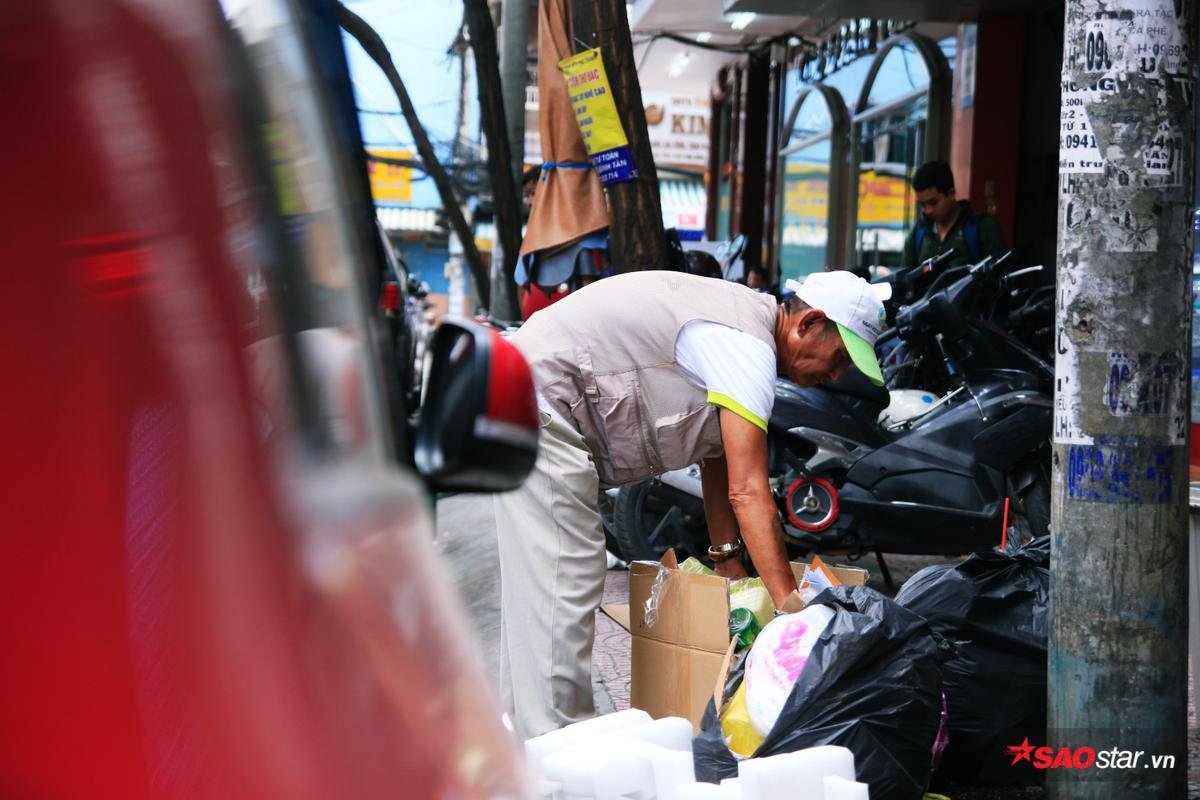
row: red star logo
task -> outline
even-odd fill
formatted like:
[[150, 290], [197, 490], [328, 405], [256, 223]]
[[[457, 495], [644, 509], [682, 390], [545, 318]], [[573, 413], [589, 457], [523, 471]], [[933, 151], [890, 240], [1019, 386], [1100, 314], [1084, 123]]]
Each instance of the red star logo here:
[[1025, 737], [1023, 742], [1019, 745], [1008, 746], [1006, 749], [1014, 757], [1011, 766], [1015, 766], [1019, 761], [1023, 760], [1031, 762], [1031, 754], [1035, 748], [1029, 743], [1028, 737]]

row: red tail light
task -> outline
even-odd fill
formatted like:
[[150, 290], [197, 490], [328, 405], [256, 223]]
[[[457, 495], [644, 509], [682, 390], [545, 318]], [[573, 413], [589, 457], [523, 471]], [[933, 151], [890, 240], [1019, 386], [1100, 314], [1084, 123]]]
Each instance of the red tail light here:
[[400, 309], [400, 298], [399, 287], [397, 283], [389, 281], [383, 284], [383, 289], [380, 301], [380, 308], [385, 312], [393, 314], [397, 314]]

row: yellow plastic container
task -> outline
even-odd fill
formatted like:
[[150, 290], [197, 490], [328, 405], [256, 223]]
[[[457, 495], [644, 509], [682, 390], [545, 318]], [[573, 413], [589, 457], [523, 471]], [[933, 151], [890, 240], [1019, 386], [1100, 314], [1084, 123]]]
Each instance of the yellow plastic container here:
[[736, 756], [749, 757], [759, 748], [764, 737], [757, 733], [750, 720], [745, 698], [745, 681], [739, 685], [720, 716], [723, 733], [728, 747]]

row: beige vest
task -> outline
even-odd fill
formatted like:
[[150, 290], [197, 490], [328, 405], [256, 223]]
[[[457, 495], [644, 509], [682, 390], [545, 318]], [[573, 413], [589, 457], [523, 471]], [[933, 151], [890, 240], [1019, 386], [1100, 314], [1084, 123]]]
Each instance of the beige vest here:
[[725, 324], [763, 340], [775, 351], [774, 329], [778, 310], [773, 298], [736, 284], [669, 271], [644, 271], [613, 276], [590, 285], [533, 315], [512, 339], [531, 365], [534, 381], [548, 402], [582, 434], [593, 456], [602, 484], [615, 487], [677, 469], [722, 452], [716, 408], [707, 403], [707, 392], [690, 381], [675, 363], [674, 348], [679, 332], [689, 321], [702, 320]]

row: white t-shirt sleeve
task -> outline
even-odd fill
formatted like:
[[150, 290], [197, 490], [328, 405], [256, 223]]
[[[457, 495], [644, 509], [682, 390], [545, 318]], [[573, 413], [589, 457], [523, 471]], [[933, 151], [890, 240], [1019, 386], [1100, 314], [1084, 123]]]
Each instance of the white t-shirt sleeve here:
[[750, 421], [765, 431], [773, 406], [776, 371], [776, 358], [773, 349], [760, 339], [731, 327], [707, 321], [693, 321], [684, 326], [676, 340], [675, 353], [677, 365], [690, 380], [707, 390], [709, 403], [725, 408]]

